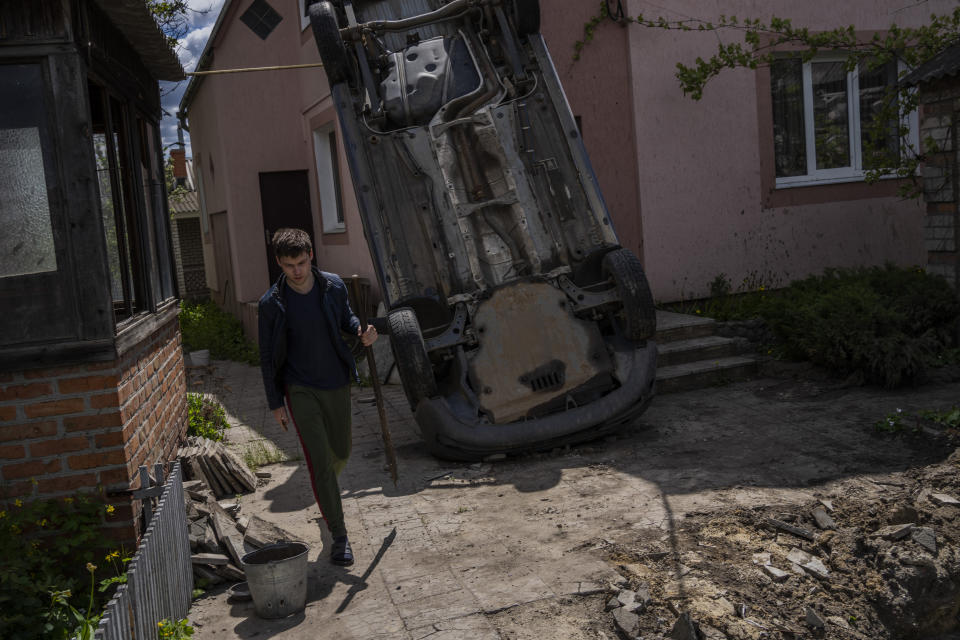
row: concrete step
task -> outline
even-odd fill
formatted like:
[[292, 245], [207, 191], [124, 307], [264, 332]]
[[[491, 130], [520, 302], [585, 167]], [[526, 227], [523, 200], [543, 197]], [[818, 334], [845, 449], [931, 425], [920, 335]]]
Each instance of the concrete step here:
[[714, 319], [697, 316], [672, 312], [657, 310], [656, 315], [657, 326], [656, 339], [658, 345], [668, 342], [701, 337], [713, 335], [715, 323]]
[[712, 335], [701, 337], [670, 341], [658, 345], [658, 359], [657, 363], [659, 368], [701, 361], [712, 361], [722, 358], [739, 355], [737, 343], [734, 339]]
[[656, 377], [657, 393], [666, 393], [696, 389], [746, 379], [755, 375], [758, 370], [757, 358], [750, 356], [732, 356], [708, 360], [704, 360], [662, 367], [658, 367]]

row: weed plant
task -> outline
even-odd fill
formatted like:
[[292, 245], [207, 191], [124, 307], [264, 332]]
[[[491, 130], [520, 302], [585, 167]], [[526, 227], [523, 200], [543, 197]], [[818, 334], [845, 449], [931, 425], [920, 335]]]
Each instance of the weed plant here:
[[221, 404], [198, 393], [187, 393], [188, 415], [188, 435], [202, 437], [217, 441], [223, 440], [225, 429], [229, 428], [226, 418], [225, 410]]
[[[110, 585], [124, 581], [118, 577], [125, 560], [117, 550], [106, 554], [101, 531], [104, 515], [112, 514], [113, 508], [94, 495], [79, 493], [70, 497], [26, 502], [19, 499], [0, 502], [0, 605], [0, 638], [37, 639], [65, 639], [90, 635], [110, 594], [106, 592]], [[95, 564], [102, 555], [108, 562], [102, 566]], [[100, 589], [95, 588], [99, 576]]]
[[257, 346], [244, 336], [241, 323], [233, 316], [220, 308], [213, 302], [209, 300], [197, 303], [182, 302], [179, 317], [184, 350], [191, 351], [209, 349], [212, 358], [243, 362], [255, 366], [259, 365], [259, 354]]
[[807, 360], [843, 375], [852, 375], [866, 382], [892, 388], [917, 381], [927, 368], [958, 361], [956, 335], [960, 313], [960, 300], [944, 278], [925, 273], [921, 268], [880, 267], [851, 269], [827, 269], [824, 274], [797, 281], [782, 289], [770, 291], [760, 284], [757, 290], [735, 294], [722, 273], [710, 287], [715, 296], [708, 300], [677, 305], [674, 310], [708, 316], [723, 321], [762, 318], [780, 341], [773, 349], [791, 359]]

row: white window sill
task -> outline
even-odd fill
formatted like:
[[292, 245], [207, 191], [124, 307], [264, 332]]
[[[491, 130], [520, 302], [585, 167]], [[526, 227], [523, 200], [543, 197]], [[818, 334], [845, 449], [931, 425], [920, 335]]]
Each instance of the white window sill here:
[[328, 228], [324, 226], [323, 233], [326, 234], [332, 234], [345, 233], [346, 231], [345, 225], [342, 224], [337, 226]]
[[[800, 176], [789, 178], [780, 178], [776, 179], [775, 190], [794, 188], [834, 184], [840, 184], [865, 181], [865, 173], [860, 173], [841, 176], [834, 176], [818, 178], [812, 178], [808, 176]], [[892, 173], [879, 177], [880, 180], [896, 179], [897, 175]]]

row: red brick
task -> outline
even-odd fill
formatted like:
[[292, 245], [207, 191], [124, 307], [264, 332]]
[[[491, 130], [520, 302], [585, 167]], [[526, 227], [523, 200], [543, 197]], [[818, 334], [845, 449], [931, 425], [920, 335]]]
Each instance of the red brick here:
[[20, 482], [4, 482], [0, 487], [0, 494], [4, 499], [21, 498], [26, 498], [33, 495], [34, 489], [34, 484], [29, 481], [22, 481]]
[[130, 478], [125, 468], [115, 468], [113, 469], [99, 471], [99, 483], [104, 486], [119, 485], [129, 486], [130, 482]]
[[6, 386], [0, 390], [0, 402], [29, 399], [53, 394], [52, 384], [44, 382], [42, 383], [32, 383]]
[[25, 448], [21, 445], [11, 445], [9, 446], [0, 446], [0, 459], [21, 459], [25, 457]]
[[25, 407], [25, 415], [29, 418], [55, 416], [81, 412], [85, 409], [83, 398], [67, 398], [62, 399], [32, 404]]
[[79, 489], [96, 487], [97, 481], [97, 475], [94, 473], [82, 473], [56, 478], [41, 479], [38, 483], [38, 491], [43, 494], [72, 491]]
[[118, 382], [115, 375], [99, 375], [74, 378], [59, 379], [58, 384], [59, 391], [64, 394], [81, 393], [92, 391], [105, 390], [115, 390]]
[[111, 547], [122, 546], [129, 549], [136, 548], [138, 541], [137, 533], [132, 521], [129, 523], [117, 523], [117, 526], [104, 527], [100, 529], [104, 536], [106, 538], [114, 543]]
[[104, 361], [106, 362], [92, 363], [87, 363], [85, 366], [86, 371], [90, 372], [97, 371], [102, 371], [111, 369], [115, 369], [117, 364], [116, 361]]
[[13, 421], [16, 417], [16, 407], [11, 406], [7, 407], [0, 407], [0, 421]]
[[110, 412], [93, 415], [73, 417], [64, 419], [64, 427], [67, 432], [72, 432], [98, 429], [106, 427], [118, 427], [123, 424], [119, 412]]
[[122, 449], [115, 449], [115, 450], [73, 455], [68, 458], [68, 467], [73, 470], [93, 469], [98, 467], [102, 467], [125, 464], [126, 460]]
[[13, 441], [44, 437], [49, 437], [57, 434], [58, 429], [56, 421], [42, 421], [44, 422], [27, 423], [5, 426], [0, 430], [0, 441]]
[[6, 372], [8, 373], [0, 373], [0, 383], [8, 383], [13, 381], [14, 377], [12, 373]]
[[79, 366], [70, 366], [68, 367], [62, 367], [39, 369], [25, 371], [23, 376], [27, 379], [53, 378], [72, 374], [83, 373], [83, 369]]
[[89, 401], [90, 407], [95, 409], [119, 407], [119, 402], [117, 390], [115, 388], [112, 392], [89, 396]]
[[104, 448], [121, 446], [124, 444], [124, 440], [122, 431], [118, 430], [96, 435], [95, 438], [95, 446], [98, 448]]
[[34, 443], [30, 445], [30, 450], [31, 456], [36, 458], [65, 453], [85, 450], [90, 448], [88, 437], [73, 437], [71, 438], [58, 439]]
[[61, 468], [61, 464], [59, 459], [54, 459], [46, 462], [34, 461], [16, 464], [7, 464], [2, 467], [3, 476], [5, 480], [9, 480], [40, 476], [58, 472]]
[[107, 513], [106, 518], [106, 522], [116, 522], [133, 521], [133, 511], [132, 506], [128, 503], [124, 504], [114, 504], [112, 513]]

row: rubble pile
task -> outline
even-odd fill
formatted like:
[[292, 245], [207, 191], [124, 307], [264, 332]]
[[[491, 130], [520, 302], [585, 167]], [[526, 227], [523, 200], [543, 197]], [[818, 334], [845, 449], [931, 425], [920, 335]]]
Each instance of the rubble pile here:
[[[238, 502], [217, 501], [208, 485], [202, 480], [184, 481], [184, 494], [194, 575], [200, 580], [200, 584], [215, 585], [225, 581], [237, 582], [245, 580], [241, 559], [245, 554], [268, 545], [283, 541], [298, 541], [294, 535], [257, 516], [240, 516], [241, 507]], [[269, 473], [263, 473], [262, 477], [269, 477]]]
[[216, 497], [221, 498], [250, 492], [256, 490], [256, 478], [240, 458], [220, 442], [204, 438], [192, 436], [187, 438], [187, 444], [179, 450], [177, 455], [181, 462], [181, 467], [186, 470], [186, 477], [193, 480], [200, 480], [213, 491]]
[[792, 640], [802, 638], [848, 638], [856, 640], [928, 640], [960, 629], [960, 449], [943, 463], [872, 480], [863, 478], [847, 480], [806, 505], [772, 505], [689, 514], [676, 531], [627, 544], [609, 544], [608, 552], [624, 579], [606, 607], [622, 637], [649, 640]]

